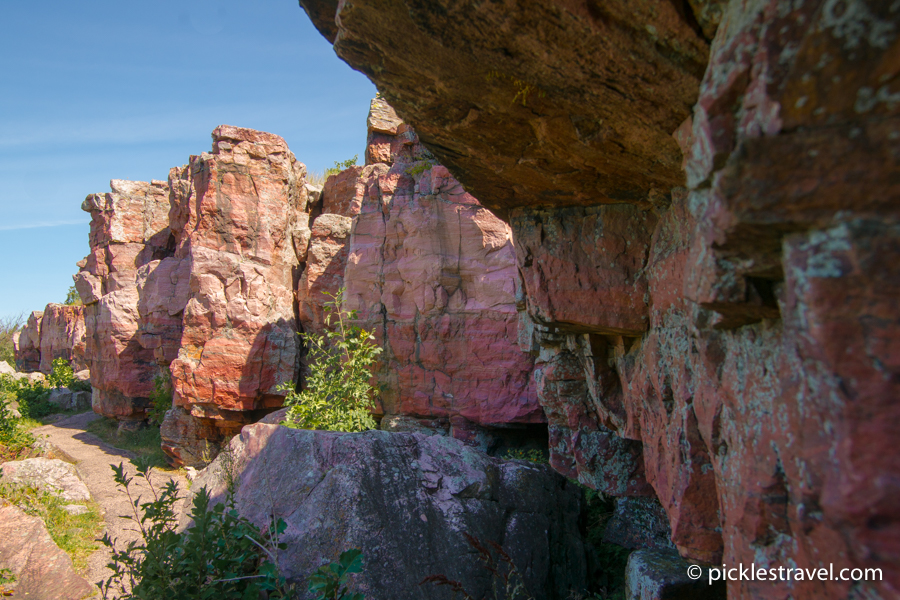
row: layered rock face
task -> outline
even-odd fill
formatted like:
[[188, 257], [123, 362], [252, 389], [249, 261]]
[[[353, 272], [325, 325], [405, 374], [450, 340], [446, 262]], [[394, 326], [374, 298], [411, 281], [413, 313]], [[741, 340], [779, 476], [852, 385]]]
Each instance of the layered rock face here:
[[[621, 2], [531, 2], [517, 5], [303, 0], [302, 4], [342, 58], [367, 74], [423, 141], [486, 205], [511, 223], [522, 284], [520, 344], [537, 355], [535, 380], [550, 425], [552, 462], [559, 471], [612, 494], [659, 497], [681, 555], [701, 561], [813, 568], [881, 568], [884, 581], [864, 583], [841, 581], [729, 582], [731, 598], [833, 598], [900, 595], [900, 505], [896, 502], [900, 465], [891, 443], [900, 434], [897, 257], [900, 253], [896, 174], [900, 155], [900, 108], [896, 58], [900, 53], [900, 14], [886, 3], [770, 0], [645, 5]], [[510, 82], [504, 99], [499, 82]]]
[[202, 454], [215, 455], [217, 443], [284, 400], [274, 389], [279, 383], [296, 380], [298, 348], [292, 298], [293, 271], [297, 263], [291, 240], [297, 213], [306, 209], [305, 167], [297, 162], [280, 136], [223, 125], [213, 132], [213, 153], [192, 157], [188, 165], [171, 170], [168, 181], [138, 182], [113, 181], [111, 194], [89, 196], [83, 208], [92, 214], [91, 251], [75, 280], [86, 309], [95, 411], [125, 421], [143, 421], [156, 378], [170, 370], [174, 404], [163, 425], [164, 447], [176, 462], [196, 464]]
[[374, 332], [383, 350], [374, 376], [380, 390], [383, 428], [409, 427], [411, 421], [450, 429], [455, 437], [476, 437], [482, 427], [539, 425], [545, 421], [531, 376], [535, 359], [516, 345], [517, 325], [515, 256], [509, 227], [480, 205], [420, 144], [416, 135], [382, 99], [374, 99], [368, 118], [369, 138], [366, 167], [354, 167], [328, 179], [321, 196], [321, 213], [310, 223], [306, 265], [298, 289], [301, 322], [306, 330], [322, 331], [324, 302], [342, 286], [346, 287], [345, 309], [356, 311], [356, 324]]
[[375, 431], [354, 434], [301, 430], [259, 423], [245, 427], [231, 442], [227, 460], [217, 459], [193, 485], [194, 491], [205, 485], [216, 502], [224, 502], [230, 482], [235, 482], [235, 509], [263, 528], [274, 518], [285, 520], [287, 527], [279, 540], [287, 545], [277, 559], [288, 581], [302, 582], [320, 566], [335, 560], [344, 549], [359, 548], [363, 553], [366, 568], [353, 579], [353, 587], [373, 599], [437, 600], [449, 597], [447, 588], [420, 584], [428, 575], [442, 575], [461, 583], [474, 598], [486, 597], [494, 583], [464, 534], [473, 536], [486, 546], [492, 542], [501, 545], [524, 576], [524, 583], [534, 598], [562, 599], [585, 593], [586, 564], [578, 524], [581, 513], [581, 490], [548, 468], [523, 461], [501, 461], [449, 437]]
[[76, 372], [87, 369], [86, 354], [86, 333], [84, 311], [83, 307], [52, 303], [47, 305], [44, 311], [35, 311], [31, 313], [24, 327], [14, 335], [14, 347], [16, 358], [16, 367], [19, 372], [41, 372], [49, 375], [52, 369], [52, 363], [55, 359], [62, 358], [69, 362]]

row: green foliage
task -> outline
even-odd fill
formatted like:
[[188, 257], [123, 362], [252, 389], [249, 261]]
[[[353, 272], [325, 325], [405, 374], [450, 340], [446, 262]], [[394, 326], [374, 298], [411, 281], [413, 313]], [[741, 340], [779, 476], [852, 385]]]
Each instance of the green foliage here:
[[173, 392], [171, 384], [171, 375], [168, 368], [163, 368], [162, 372], [154, 378], [154, 388], [150, 395], [152, 406], [148, 411], [149, 419], [152, 423], [158, 426], [162, 424], [166, 412], [172, 408]]
[[350, 574], [362, 572], [362, 552], [358, 549], [350, 549], [340, 555], [338, 562], [321, 567], [309, 577], [309, 592], [316, 594], [313, 600], [364, 600], [363, 594], [350, 592], [347, 583]]
[[0, 462], [14, 460], [29, 451], [36, 439], [22, 426], [20, 419], [13, 416], [8, 404], [7, 397], [4, 393], [0, 391]]
[[12, 339], [14, 334], [22, 328], [25, 322], [24, 315], [19, 315], [0, 318], [0, 361], [6, 361], [10, 366], [15, 367], [15, 356], [13, 343]]
[[0, 478], [0, 496], [18, 507], [27, 514], [39, 517], [43, 520], [53, 541], [72, 558], [76, 570], [80, 572], [86, 570], [88, 557], [99, 548], [98, 536], [102, 528], [103, 521], [98, 506], [91, 502], [86, 504], [87, 512], [77, 515], [70, 514], [63, 507], [73, 503], [53, 494], [30, 487], [4, 482]]
[[586, 542], [594, 547], [598, 570], [602, 573], [600, 581], [595, 581], [594, 586], [601, 588], [601, 593], [597, 597], [607, 600], [625, 600], [625, 573], [630, 550], [621, 546], [603, 540], [603, 534], [607, 522], [615, 511], [615, 499], [598, 491], [582, 486], [585, 492], [586, 516]]
[[82, 305], [82, 302], [75, 286], [73, 285], [69, 287], [66, 298], [63, 304], [69, 305], [73, 305], [78, 306]]
[[8, 596], [13, 594], [12, 590], [8, 588], [9, 585], [15, 583], [16, 578], [11, 570], [4, 568], [0, 570], [0, 596]]
[[373, 391], [370, 369], [382, 349], [375, 344], [373, 334], [347, 322], [357, 315], [342, 309], [342, 305], [345, 289], [341, 288], [325, 306], [326, 333], [322, 335], [313, 333], [301, 334], [307, 345], [309, 362], [311, 371], [305, 389], [298, 393], [293, 390], [288, 382], [278, 388], [287, 394], [285, 402], [290, 407], [284, 425], [296, 428], [341, 431], [362, 431], [375, 428], [376, 424], [371, 414]]
[[51, 372], [47, 377], [47, 381], [50, 386], [56, 388], [69, 387], [74, 381], [74, 372], [68, 361], [63, 358], [57, 358], [52, 361], [51, 368]]
[[286, 598], [284, 578], [279, 574], [273, 551], [286, 547], [276, 541], [287, 527], [281, 519], [263, 532], [236, 511], [230, 494], [225, 504], [210, 505], [210, 496], [204, 487], [194, 496], [191, 515], [195, 525], [178, 533], [175, 506], [179, 500], [177, 486], [172, 480], [158, 493], [151, 483], [148, 466], [139, 467], [138, 474], [150, 485], [154, 499], [144, 503], [132, 498], [130, 487], [133, 478], [126, 475], [122, 463], [112, 467], [116, 483], [123, 488], [133, 506], [134, 515], [128, 517], [138, 528], [142, 535], [142, 541], [129, 543], [124, 549], [116, 549], [116, 541], [105, 535], [102, 542], [112, 549], [112, 559], [108, 566], [114, 572], [110, 578], [98, 584], [105, 598], [113, 597], [125, 600], [175, 598], [230, 600], [256, 600], [261, 597]]
[[342, 161], [334, 161], [334, 167], [326, 168], [324, 174], [324, 178], [326, 179], [332, 175], [335, 175], [348, 168], [356, 165], [358, 160], [358, 154], [353, 156], [353, 158]]
[[48, 401], [50, 389], [41, 381], [32, 382], [24, 378], [16, 380], [7, 375], [1, 375], [0, 380], [0, 396], [8, 402], [17, 402], [20, 414], [25, 418], [38, 419], [59, 411], [59, 408]]
[[525, 460], [531, 462], [542, 464], [545, 464], [549, 462], [549, 458], [544, 451], [537, 449], [510, 449], [506, 451], [504, 458], [507, 460]]
[[419, 176], [426, 171], [434, 167], [437, 163], [431, 161], [425, 160], [427, 161], [420, 161], [416, 162], [413, 166], [407, 168], [406, 171], [407, 174], [415, 178]]
[[[489, 540], [488, 547], [468, 533], [463, 533], [469, 544], [475, 549], [484, 568], [490, 576], [493, 584], [493, 600], [535, 600], [525, 586], [523, 577], [510, 557], [498, 543]], [[475, 600], [477, 599], [466, 591], [461, 582], [449, 579], [446, 575], [438, 574], [426, 577], [419, 585], [430, 584], [449, 587], [453, 594], [454, 600], [459, 594], [463, 600]]]

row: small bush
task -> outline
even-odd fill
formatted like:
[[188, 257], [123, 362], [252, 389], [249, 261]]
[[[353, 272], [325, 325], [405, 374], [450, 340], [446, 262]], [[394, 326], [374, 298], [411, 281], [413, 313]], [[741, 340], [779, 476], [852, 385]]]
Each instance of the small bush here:
[[15, 460], [30, 450], [36, 439], [29, 432], [25, 430], [18, 418], [14, 417], [8, 405], [7, 397], [0, 391], [0, 462]]
[[351, 159], [343, 161], [334, 161], [334, 167], [326, 168], [324, 174], [324, 178], [326, 179], [331, 176], [339, 173], [346, 169], [356, 165], [358, 160], [358, 154]]
[[342, 287], [325, 306], [325, 325], [330, 328], [334, 318], [336, 327], [327, 330], [324, 335], [310, 333], [301, 334], [307, 344], [310, 372], [305, 389], [298, 393], [293, 391], [290, 383], [284, 383], [279, 389], [287, 394], [284, 403], [290, 407], [284, 425], [296, 428], [341, 431], [362, 431], [375, 428], [376, 424], [371, 414], [374, 390], [370, 382], [370, 367], [375, 363], [377, 355], [383, 350], [374, 343], [374, 335], [358, 327], [349, 325], [348, 321], [356, 317], [355, 312], [347, 312], [341, 308], [345, 291]]
[[64, 302], [65, 305], [71, 305], [78, 306], [83, 305], [79, 294], [76, 288], [73, 284], [68, 290], [66, 298]]
[[142, 533], [142, 542], [133, 542], [123, 549], [116, 548], [116, 541], [105, 535], [102, 542], [114, 551], [109, 566], [114, 574], [104, 582], [98, 583], [104, 598], [139, 599], [181, 598], [231, 600], [287, 597], [283, 576], [279, 575], [273, 552], [285, 547], [276, 540], [286, 527], [280, 520], [263, 532], [236, 512], [231, 495], [225, 504], [210, 506], [210, 496], [204, 487], [194, 496], [191, 516], [195, 524], [181, 533], [176, 530], [175, 504], [179, 501], [176, 484], [171, 481], [158, 493], [152, 486], [148, 466], [139, 467], [138, 473], [153, 489], [154, 501], [143, 503], [132, 498], [129, 486], [134, 478], [126, 476], [122, 463], [112, 467], [117, 485], [124, 489], [134, 507], [134, 515], [129, 517]]
[[47, 377], [47, 381], [50, 386], [55, 388], [70, 387], [74, 381], [74, 371], [67, 360], [61, 357], [53, 360], [51, 364], [51, 372]]
[[32, 382], [24, 378], [16, 380], [6, 374], [0, 377], [0, 395], [8, 402], [14, 401], [18, 403], [18, 409], [23, 418], [39, 419], [60, 410], [48, 401], [50, 390], [40, 381]]

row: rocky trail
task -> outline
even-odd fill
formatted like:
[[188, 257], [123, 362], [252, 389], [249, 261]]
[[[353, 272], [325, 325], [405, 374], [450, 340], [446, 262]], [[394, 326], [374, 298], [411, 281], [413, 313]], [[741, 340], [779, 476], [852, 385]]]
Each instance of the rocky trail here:
[[[85, 412], [32, 431], [50, 444], [59, 457], [75, 464], [79, 476], [88, 488], [94, 501], [100, 506], [105, 524], [105, 531], [122, 546], [140, 537], [132, 521], [119, 517], [133, 514], [128, 498], [121, 488], [116, 485], [110, 464], [123, 463], [129, 476], [134, 476], [131, 489], [133, 497], [142, 496], [145, 500], [151, 496], [149, 487], [142, 477], [136, 477], [136, 468], [130, 461], [136, 457], [133, 453], [111, 446], [85, 430], [88, 424], [102, 417], [92, 412]], [[106, 566], [110, 558], [110, 550], [103, 546], [90, 557], [85, 578], [94, 584], [109, 577], [111, 572]], [[187, 490], [187, 481], [181, 474], [153, 469], [150, 476], [153, 486], [159, 491], [169, 480], [176, 480], [180, 490]]]

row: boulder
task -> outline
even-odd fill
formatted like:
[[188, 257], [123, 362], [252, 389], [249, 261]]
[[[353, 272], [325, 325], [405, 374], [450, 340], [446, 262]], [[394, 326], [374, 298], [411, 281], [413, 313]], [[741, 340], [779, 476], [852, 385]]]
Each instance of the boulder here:
[[42, 520], [38, 517], [29, 516], [13, 505], [0, 506], [0, 569], [9, 570], [15, 577], [15, 583], [5, 586], [13, 590], [12, 598], [32, 598], [44, 600], [81, 600], [95, 591], [94, 587], [75, 572], [71, 558], [53, 542]]
[[71, 464], [58, 459], [36, 458], [30, 458], [24, 460], [7, 462], [0, 464], [4, 480], [17, 484], [31, 487], [57, 495], [68, 502], [76, 502], [87, 501], [91, 499], [89, 490], [79, 477], [75, 466]]
[[485, 545], [499, 543], [515, 564], [533, 597], [559, 600], [585, 591], [586, 560], [578, 528], [582, 491], [546, 467], [523, 461], [502, 462], [449, 437], [379, 431], [351, 434], [291, 429], [276, 425], [256, 424], [247, 426], [191, 486], [194, 491], [205, 485], [219, 502], [225, 499], [229, 479], [236, 481], [234, 498], [237, 511], [262, 527], [274, 516], [285, 520], [287, 527], [280, 540], [288, 545], [277, 559], [289, 581], [299, 581], [349, 548], [361, 548], [364, 558], [363, 572], [355, 577], [354, 585], [370, 599], [434, 599], [447, 597], [447, 589], [419, 583], [428, 575], [442, 575], [460, 582], [477, 599], [491, 589], [492, 581], [464, 536], [469, 534]]
[[675, 550], [637, 550], [629, 555], [626, 573], [626, 600], [723, 600], [727, 597], [725, 581], [716, 581], [710, 584], [709, 568], [690, 563], [681, 558]]
[[5, 361], [0, 361], [0, 375], [14, 375], [18, 372]]
[[74, 391], [67, 388], [54, 388], [50, 393], [48, 400], [50, 403], [56, 405], [59, 409], [67, 411], [74, 410], [82, 411], [91, 409], [92, 405], [92, 393], [87, 391]]

